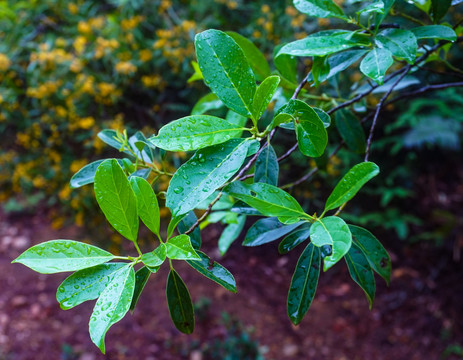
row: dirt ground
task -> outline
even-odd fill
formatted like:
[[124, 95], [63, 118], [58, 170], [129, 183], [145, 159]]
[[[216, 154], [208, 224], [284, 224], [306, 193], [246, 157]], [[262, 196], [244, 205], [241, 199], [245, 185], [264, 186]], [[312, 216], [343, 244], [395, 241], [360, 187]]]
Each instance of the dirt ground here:
[[[174, 264], [189, 287], [194, 301], [207, 297], [212, 302], [209, 310], [198, 318], [195, 333], [188, 336], [178, 333], [170, 322], [165, 297], [166, 267], [151, 278], [133, 315], [129, 315], [111, 328], [106, 337], [107, 356], [103, 356], [91, 342], [88, 333], [88, 321], [94, 302], [87, 302], [72, 310], [62, 311], [55, 299], [56, 288], [68, 274], [44, 275], [38, 274], [19, 264], [9, 263], [30, 245], [57, 238], [83, 239], [73, 227], [57, 231], [51, 230], [48, 221], [39, 215], [11, 219], [0, 215], [0, 359], [28, 360], [73, 359], [87, 360], [108, 359], [183, 359], [200, 360], [205, 358], [195, 349], [201, 344], [224, 336], [224, 328], [219, 321], [221, 312], [225, 311], [236, 317], [247, 327], [252, 327], [251, 337], [263, 347], [266, 359], [392, 359], [396, 360], [441, 359], [451, 345], [463, 346], [463, 316], [462, 264], [452, 261], [452, 253], [422, 245], [409, 248], [393, 245], [399, 240], [383, 238], [383, 242], [390, 251], [393, 259], [393, 276], [390, 288], [378, 277], [376, 301], [371, 312], [361, 290], [350, 280], [344, 263], [340, 263], [327, 273], [322, 274], [314, 303], [300, 326], [292, 326], [286, 314], [286, 298], [291, 276], [302, 247], [285, 256], [277, 255], [277, 242], [258, 248], [243, 248], [236, 242], [222, 260], [214, 248], [219, 228], [212, 228], [203, 234], [204, 249], [233, 273], [238, 284], [238, 294], [231, 294], [181, 262]], [[451, 355], [446, 359], [459, 359], [459, 355]]]

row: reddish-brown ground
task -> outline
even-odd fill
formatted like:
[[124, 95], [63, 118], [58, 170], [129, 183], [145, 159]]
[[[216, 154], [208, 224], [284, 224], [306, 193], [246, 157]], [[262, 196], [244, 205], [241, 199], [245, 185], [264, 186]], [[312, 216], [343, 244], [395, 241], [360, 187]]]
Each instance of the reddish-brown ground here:
[[[369, 312], [367, 302], [362, 292], [349, 278], [344, 264], [339, 264], [327, 273], [322, 274], [315, 300], [305, 319], [299, 327], [292, 326], [287, 317], [285, 301], [293, 269], [302, 248], [298, 248], [287, 256], [278, 256], [275, 243], [258, 248], [243, 248], [238, 243], [233, 245], [228, 254], [221, 260], [213, 250], [218, 228], [211, 228], [202, 236], [206, 251], [230, 270], [235, 276], [239, 290], [238, 294], [232, 294], [204, 278], [187, 265], [179, 262], [176, 267], [188, 286], [194, 300], [206, 297], [212, 301], [209, 312], [197, 319], [197, 327], [194, 334], [188, 336], [178, 333], [170, 322], [165, 299], [166, 268], [153, 276], [144, 291], [136, 311], [111, 328], [106, 337], [107, 355], [103, 357], [88, 337], [88, 319], [94, 303], [86, 303], [72, 310], [62, 311], [55, 299], [56, 288], [67, 274], [45, 275], [38, 274], [19, 264], [10, 264], [11, 260], [28, 247], [39, 242], [56, 238], [80, 238], [75, 229], [51, 230], [42, 215], [10, 219], [0, 214], [0, 359], [28, 360], [73, 359], [89, 360], [104, 359], [202, 359], [200, 352], [191, 350], [200, 344], [223, 336], [224, 328], [219, 322], [221, 312], [226, 311], [255, 329], [251, 336], [267, 349], [265, 359], [392, 359], [396, 360], [439, 359], [449, 345], [456, 344], [463, 346], [463, 300], [462, 265], [452, 261], [452, 254], [421, 245], [411, 249], [394, 246], [401, 251], [392, 252], [394, 270], [391, 285], [388, 289], [379, 277], [377, 294], [373, 309]], [[391, 248], [395, 240], [382, 238], [386, 247]], [[449, 359], [461, 358], [452, 354]]]

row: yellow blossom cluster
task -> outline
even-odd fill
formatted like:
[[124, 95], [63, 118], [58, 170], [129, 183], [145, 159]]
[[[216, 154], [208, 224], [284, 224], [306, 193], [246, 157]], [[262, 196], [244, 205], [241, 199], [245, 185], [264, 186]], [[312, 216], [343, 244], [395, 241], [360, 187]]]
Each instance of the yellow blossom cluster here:
[[2, 53], [0, 53], [0, 71], [3, 72], [4, 72], [9, 69], [11, 65], [11, 61], [7, 55]]

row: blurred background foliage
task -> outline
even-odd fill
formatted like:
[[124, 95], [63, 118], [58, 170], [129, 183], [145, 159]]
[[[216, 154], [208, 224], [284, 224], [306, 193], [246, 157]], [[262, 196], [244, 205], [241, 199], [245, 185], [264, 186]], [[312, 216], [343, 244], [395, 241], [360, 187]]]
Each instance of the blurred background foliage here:
[[[76, 0], [18, 1], [0, 1], [0, 133], [3, 139], [0, 154], [0, 201], [5, 212], [20, 213], [45, 209], [51, 218], [54, 229], [69, 224], [94, 228], [103, 220], [96, 210], [91, 185], [72, 191], [69, 186], [70, 177], [89, 161], [116, 155], [96, 135], [102, 129], [127, 129], [129, 136], [139, 129], [149, 137], [166, 122], [188, 114], [207, 89], [201, 81], [187, 82], [194, 72], [194, 37], [197, 32], [210, 28], [235, 31], [250, 39], [266, 56], [270, 63], [276, 46], [318, 31], [335, 28], [338, 20], [310, 19], [297, 11], [289, 0], [258, 1], [230, 0], [199, 1], [167, 0]], [[383, 176], [370, 187], [366, 195], [378, 200], [349, 204], [350, 222], [393, 229], [400, 239], [418, 240], [429, 239], [442, 243], [447, 236], [463, 226], [452, 208], [454, 204], [449, 199], [443, 200], [439, 190], [431, 196], [429, 214], [411, 204], [414, 199], [422, 199], [422, 189], [430, 189], [425, 178], [436, 163], [443, 166], [461, 158], [461, 143], [463, 103], [460, 89], [449, 89], [443, 92], [390, 105], [374, 145], [375, 161], [381, 165]], [[343, 150], [326, 165], [295, 154], [282, 166], [281, 173], [289, 175], [279, 180], [284, 184], [298, 178], [316, 165], [323, 169], [311, 183], [290, 190], [298, 198], [317, 205], [314, 195], [329, 189], [346, 168], [359, 161], [359, 155]], [[462, 74], [457, 66], [463, 59], [461, 48], [446, 55], [446, 60], [426, 62], [424, 70], [409, 80], [410, 85], [426, 82], [452, 80], [445, 69]], [[357, 66], [331, 79], [312, 92], [319, 95], [325, 93], [341, 99], [348, 97], [366, 83]], [[429, 22], [420, 8], [422, 1], [399, 1], [393, 22], [407, 22], [409, 14]], [[311, 59], [298, 60], [298, 71], [287, 75], [289, 91], [305, 76]], [[357, 106], [359, 116], [377, 103], [380, 94], [374, 92], [365, 102]], [[450, 23], [461, 21], [461, 6], [455, 6], [447, 16]], [[326, 108], [328, 104], [315, 98], [305, 97], [309, 104]], [[336, 1], [346, 7], [357, 6], [356, 1]], [[176, 166], [182, 159], [169, 159]], [[161, 191], [168, 187], [166, 182], [159, 185]], [[276, 149], [279, 154], [286, 150], [283, 146]], [[459, 25], [455, 30], [461, 37], [462, 31]], [[419, 230], [410, 236], [412, 226]]]

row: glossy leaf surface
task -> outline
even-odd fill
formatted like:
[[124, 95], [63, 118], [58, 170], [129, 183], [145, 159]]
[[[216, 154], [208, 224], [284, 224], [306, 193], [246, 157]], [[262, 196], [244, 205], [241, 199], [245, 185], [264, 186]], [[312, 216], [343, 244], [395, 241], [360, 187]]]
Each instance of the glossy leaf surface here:
[[191, 115], [202, 115], [211, 110], [215, 110], [220, 108], [224, 106], [224, 103], [213, 93], [209, 93], [198, 100], [198, 101], [193, 108], [191, 112]]
[[352, 167], [336, 186], [326, 202], [325, 211], [334, 209], [340, 206], [354, 197], [364, 184], [374, 177], [379, 174], [379, 167], [375, 164], [371, 162], [363, 162]]
[[342, 219], [336, 216], [326, 217], [327, 218], [320, 219], [313, 223], [310, 229], [310, 237], [311, 241], [315, 246], [320, 247], [327, 245], [332, 246], [332, 253], [324, 258], [324, 271], [326, 271], [338, 262], [350, 249], [352, 242], [352, 236], [348, 226]]
[[189, 235], [182, 234], [169, 239], [168, 239], [165, 245], [167, 252], [167, 257], [171, 259], [182, 260], [200, 260], [199, 256], [194, 249], [191, 244]]
[[337, 129], [343, 140], [345, 141], [348, 148], [357, 153], [361, 154], [365, 153], [366, 145], [366, 140], [364, 131], [360, 122], [356, 116], [351, 112], [347, 110], [342, 109], [336, 113], [335, 117], [335, 121]]
[[159, 235], [160, 223], [160, 218], [159, 207], [156, 195], [153, 190], [150, 184], [144, 179], [140, 177], [131, 177], [130, 182], [132, 188], [135, 194], [137, 200], [137, 204], [138, 214], [143, 223], [154, 233]]
[[[190, 211], [178, 224], [178, 231], [182, 234], [186, 232], [188, 230], [196, 223], [197, 219], [196, 214], [192, 211]], [[194, 249], [196, 250], [201, 248], [201, 243], [202, 243], [200, 230], [199, 227], [197, 227], [189, 234], [191, 243]]]
[[376, 82], [382, 86], [386, 72], [393, 63], [392, 53], [388, 50], [383, 48], [375, 48], [370, 51], [362, 61], [360, 65], [360, 69], [362, 73]]
[[52, 240], [33, 246], [24, 252], [12, 262], [15, 263], [20, 263], [40, 273], [47, 274], [71, 271], [75, 271], [101, 264], [109, 261], [113, 259], [114, 255], [97, 247], [80, 242], [69, 240]]
[[446, 14], [448, 11], [452, 3], [452, 0], [431, 0], [431, 12], [433, 19], [435, 23], [439, 22]]
[[225, 33], [234, 39], [243, 51], [246, 58], [257, 80], [261, 81], [270, 76], [271, 72], [270, 67], [264, 55], [250, 40], [235, 32], [230, 31]]
[[223, 266], [212, 260], [205, 254], [202, 252], [198, 251], [198, 256], [199, 254], [201, 260], [195, 261], [187, 260], [188, 264], [200, 273], [206, 277], [222, 286], [226, 289], [234, 293], [237, 292], [235, 279], [231, 273], [225, 268]]
[[141, 258], [142, 262], [147, 266], [153, 268], [155, 268], [161, 265], [162, 265], [166, 258], [167, 254], [167, 249], [165, 244], [161, 243], [160, 245], [151, 252], [143, 254]]
[[94, 179], [95, 173], [98, 167], [104, 160], [98, 160], [86, 165], [73, 175], [70, 181], [70, 184], [71, 188], [77, 188], [94, 182]]
[[366, 295], [368, 300], [370, 309], [371, 309], [375, 296], [376, 286], [373, 272], [365, 256], [355, 243], [354, 243], [348, 252], [345, 256], [345, 260], [347, 264], [350, 274], [353, 280], [362, 288]]
[[303, 222], [299, 222], [294, 224], [289, 225], [285, 225], [280, 222], [277, 218], [265, 218], [257, 221], [248, 231], [242, 245], [245, 246], [259, 246], [270, 242], [276, 240], [292, 231], [303, 224]]
[[107, 220], [118, 232], [129, 240], [136, 241], [138, 233], [139, 224], [136, 198], [127, 177], [121, 167], [115, 159], [109, 159], [101, 163], [96, 172], [94, 187], [96, 199]]
[[376, 272], [389, 284], [391, 275], [391, 258], [383, 246], [373, 234], [367, 230], [357, 226], [349, 225], [349, 228], [352, 234], [354, 242], [366, 257], [372, 269]]
[[196, 53], [199, 65], [206, 83], [215, 94], [232, 110], [244, 116], [252, 117], [252, 102], [256, 89], [256, 85], [254, 75], [241, 47], [228, 35], [220, 31], [211, 29], [203, 32], [196, 35], [195, 42]]
[[284, 238], [280, 243], [278, 247], [279, 254], [286, 254], [300, 244], [309, 238], [310, 234], [310, 225], [311, 224], [307, 223], [302, 226], [296, 229]]
[[132, 300], [130, 307], [130, 309], [132, 312], [135, 308], [137, 304], [143, 290], [152, 272], [145, 266], [144, 266], [135, 272], [135, 283], [134, 292]]
[[104, 341], [106, 333], [111, 326], [122, 319], [128, 311], [132, 301], [135, 284], [135, 273], [132, 266], [128, 264], [119, 270], [111, 281], [102, 292], [94, 307], [93, 312], [90, 318], [89, 327], [90, 336], [93, 343], [99, 347], [103, 354], [105, 352], [105, 345]]
[[267, 108], [272, 99], [272, 98], [275, 93], [280, 82], [280, 76], [270, 76], [265, 79], [259, 86], [256, 91], [252, 104], [253, 108], [253, 114], [256, 121], [261, 118], [261, 117]]
[[179, 275], [173, 268], [169, 273], [167, 280], [166, 293], [168, 306], [171, 318], [177, 329], [183, 333], [190, 334], [194, 331], [195, 322], [193, 304], [188, 289]]
[[408, 63], [412, 64], [416, 58], [417, 48], [417, 42], [416, 38], [412, 32], [407, 30], [397, 29], [385, 29], [376, 36], [375, 40], [379, 47], [384, 48], [390, 51], [392, 55], [398, 58], [406, 60]]
[[287, 302], [287, 310], [289, 318], [294, 325], [298, 325], [300, 323], [307, 312], [312, 302], [317, 288], [320, 271], [320, 250], [310, 242], [301, 255], [297, 263], [296, 268], [291, 281]]
[[230, 195], [244, 202], [257, 210], [262, 214], [266, 216], [270, 216], [298, 218], [307, 218], [307, 216], [297, 201], [290, 195], [284, 191], [272, 185], [262, 183], [246, 184], [242, 182], [234, 181], [223, 190]]
[[246, 140], [236, 139], [232, 139], [226, 143], [202, 149], [196, 152], [194, 156], [179, 168], [171, 180], [168, 188], [166, 204], [172, 211], [176, 215], [186, 214], [193, 209], [212, 194], [215, 190], [227, 182], [239, 169], [245, 160], [250, 142]]
[[124, 263], [109, 263], [107, 264], [102, 264], [80, 270], [65, 279], [58, 288], [56, 295], [57, 300], [63, 310], [70, 309], [86, 301], [97, 299], [108, 284], [122, 267], [128, 265]]
[[243, 128], [238, 128], [225, 120], [214, 116], [204, 115], [192, 115], [171, 122], [161, 128], [158, 135], [149, 139], [154, 145], [165, 150], [172, 151], [189, 151], [199, 149], [213, 145], [224, 143], [232, 138], [240, 137]]
[[279, 166], [276, 154], [272, 146], [269, 143], [258, 156], [256, 161], [254, 178], [254, 182], [258, 183], [259, 182], [266, 183], [275, 186], [278, 184]]
[[341, 8], [336, 5], [332, 0], [294, 0], [294, 6], [301, 12], [309, 16], [314, 17], [324, 18], [331, 17], [339, 17], [344, 18], [345, 16]]
[[422, 26], [410, 29], [418, 40], [423, 39], [438, 39], [452, 41], [456, 41], [457, 37], [456, 33], [451, 27], [442, 25], [429, 25], [425, 26]]
[[238, 215], [236, 224], [230, 224], [226, 226], [222, 232], [218, 241], [218, 248], [222, 256], [225, 254], [231, 245], [239, 236], [244, 227], [246, 220], [246, 215]]

